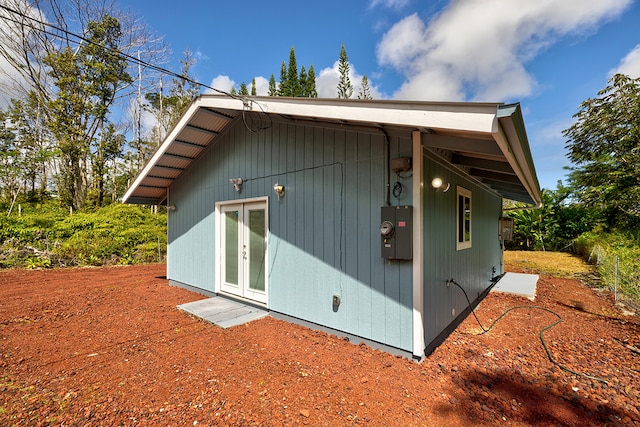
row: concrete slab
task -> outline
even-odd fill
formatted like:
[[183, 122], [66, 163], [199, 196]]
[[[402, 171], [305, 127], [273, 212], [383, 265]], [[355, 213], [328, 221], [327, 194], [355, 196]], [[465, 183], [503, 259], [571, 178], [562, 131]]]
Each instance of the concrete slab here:
[[183, 304], [177, 306], [178, 309], [217, 325], [223, 328], [227, 328], [245, 323], [250, 321], [259, 319], [268, 315], [267, 310], [223, 297], [214, 297]]
[[540, 276], [536, 274], [530, 274], [506, 272], [491, 290], [493, 292], [499, 292], [513, 294], [525, 297], [533, 301], [535, 298], [538, 278]]

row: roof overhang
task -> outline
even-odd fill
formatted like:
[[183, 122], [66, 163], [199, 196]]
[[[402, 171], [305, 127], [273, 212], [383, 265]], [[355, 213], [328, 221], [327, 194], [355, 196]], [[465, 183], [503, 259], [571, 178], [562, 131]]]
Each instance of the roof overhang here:
[[334, 99], [267, 97], [233, 97], [217, 95], [200, 95], [190, 106], [136, 178], [123, 197], [124, 203], [153, 204], [166, 204], [168, 188], [235, 120], [248, 119], [257, 128], [275, 118], [282, 120], [302, 121], [322, 126], [361, 126], [423, 132], [423, 146], [436, 151], [455, 166], [506, 198], [535, 205], [541, 205], [541, 194], [532, 159], [519, 104], [506, 105], [495, 103], [457, 103], [401, 101], [342, 100]]

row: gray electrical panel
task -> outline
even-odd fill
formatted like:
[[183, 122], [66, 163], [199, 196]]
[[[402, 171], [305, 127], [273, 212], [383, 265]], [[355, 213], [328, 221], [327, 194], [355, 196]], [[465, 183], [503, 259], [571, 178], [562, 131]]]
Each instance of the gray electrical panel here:
[[402, 260], [408, 260], [412, 259], [412, 246], [413, 238], [412, 215], [412, 206], [385, 206], [381, 208], [381, 222], [380, 229], [382, 249], [382, 258]]

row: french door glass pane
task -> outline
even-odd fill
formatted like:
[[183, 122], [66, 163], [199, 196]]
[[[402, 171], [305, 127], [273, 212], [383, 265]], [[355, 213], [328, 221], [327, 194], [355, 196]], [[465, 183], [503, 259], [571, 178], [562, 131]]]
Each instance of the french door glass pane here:
[[249, 288], [254, 290], [265, 291], [264, 260], [265, 262], [265, 209], [259, 209], [257, 210], [249, 210]]
[[238, 256], [239, 252], [238, 241], [238, 233], [239, 229], [238, 218], [238, 210], [234, 211], [229, 211], [225, 212], [225, 228], [224, 232], [225, 240], [224, 244], [225, 248], [225, 282], [231, 284], [238, 285]]

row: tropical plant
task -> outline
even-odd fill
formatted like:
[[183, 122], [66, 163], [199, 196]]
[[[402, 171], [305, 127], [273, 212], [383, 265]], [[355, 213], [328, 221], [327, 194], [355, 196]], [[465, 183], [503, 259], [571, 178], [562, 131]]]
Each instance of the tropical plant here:
[[592, 230], [598, 223], [597, 211], [575, 202], [568, 198], [569, 191], [560, 185], [556, 191], [542, 190], [543, 205], [540, 209], [527, 208], [517, 203], [506, 206], [506, 215], [514, 219], [514, 235], [513, 240], [505, 242], [507, 249], [534, 250], [573, 251], [573, 240], [583, 233]]

